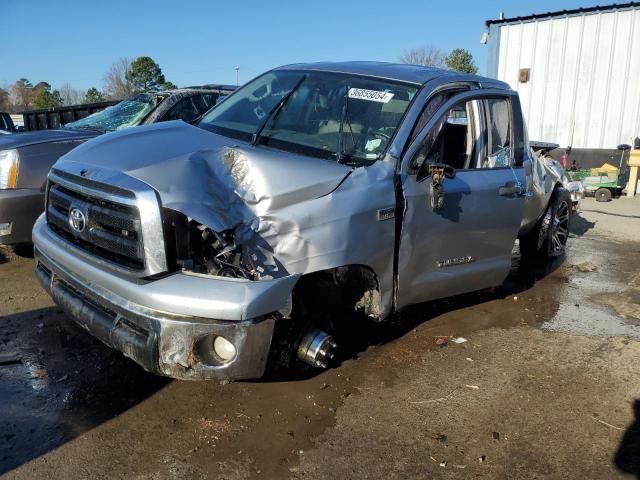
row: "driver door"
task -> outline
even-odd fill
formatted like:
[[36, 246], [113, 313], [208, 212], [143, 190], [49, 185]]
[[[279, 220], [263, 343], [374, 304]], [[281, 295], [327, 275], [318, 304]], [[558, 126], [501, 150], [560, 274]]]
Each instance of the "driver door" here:
[[[402, 161], [402, 189], [406, 201], [398, 257], [398, 307], [494, 286], [503, 282], [511, 267], [511, 254], [520, 226], [524, 204], [523, 129], [518, 99], [509, 92], [482, 89], [433, 100], [442, 106], [430, 107], [437, 110], [411, 143]], [[444, 164], [450, 177], [443, 180], [440, 192], [429, 167], [434, 164]]]

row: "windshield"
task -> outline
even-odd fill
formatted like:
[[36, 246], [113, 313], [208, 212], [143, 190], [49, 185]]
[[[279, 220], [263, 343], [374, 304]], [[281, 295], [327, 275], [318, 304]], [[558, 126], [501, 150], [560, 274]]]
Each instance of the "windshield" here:
[[199, 126], [222, 135], [276, 148], [354, 164], [370, 163], [381, 157], [417, 90], [415, 86], [379, 79], [326, 72], [277, 70], [270, 72], [254, 80], [240, 89], [203, 118]]
[[121, 101], [117, 104], [79, 120], [66, 124], [64, 128], [89, 129], [95, 129], [108, 132], [122, 129], [138, 125], [155, 107], [162, 99], [155, 94], [139, 94]]

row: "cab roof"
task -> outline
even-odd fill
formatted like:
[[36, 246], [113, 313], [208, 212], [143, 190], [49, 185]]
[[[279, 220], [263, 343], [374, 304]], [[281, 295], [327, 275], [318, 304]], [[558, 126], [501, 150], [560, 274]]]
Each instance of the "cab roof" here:
[[437, 78], [449, 76], [458, 81], [473, 81], [481, 83], [501, 84], [508, 88], [505, 84], [494, 79], [437, 68], [415, 65], [367, 61], [349, 61], [347, 62], [326, 62], [293, 64], [280, 67], [275, 70], [311, 70], [344, 73], [376, 77], [422, 85]]

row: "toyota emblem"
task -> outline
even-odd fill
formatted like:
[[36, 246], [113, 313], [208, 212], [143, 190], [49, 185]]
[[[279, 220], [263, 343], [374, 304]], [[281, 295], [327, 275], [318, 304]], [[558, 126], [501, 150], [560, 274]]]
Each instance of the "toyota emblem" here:
[[86, 224], [86, 218], [83, 212], [78, 208], [75, 207], [70, 209], [68, 222], [70, 226], [74, 232], [79, 233], [83, 232], [85, 228]]

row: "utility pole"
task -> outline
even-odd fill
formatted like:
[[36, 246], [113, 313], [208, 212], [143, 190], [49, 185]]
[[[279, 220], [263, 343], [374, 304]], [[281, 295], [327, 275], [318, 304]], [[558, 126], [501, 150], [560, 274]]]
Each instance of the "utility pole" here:
[[239, 86], [239, 66], [237, 66], [235, 67], [236, 75], [236, 86]]

